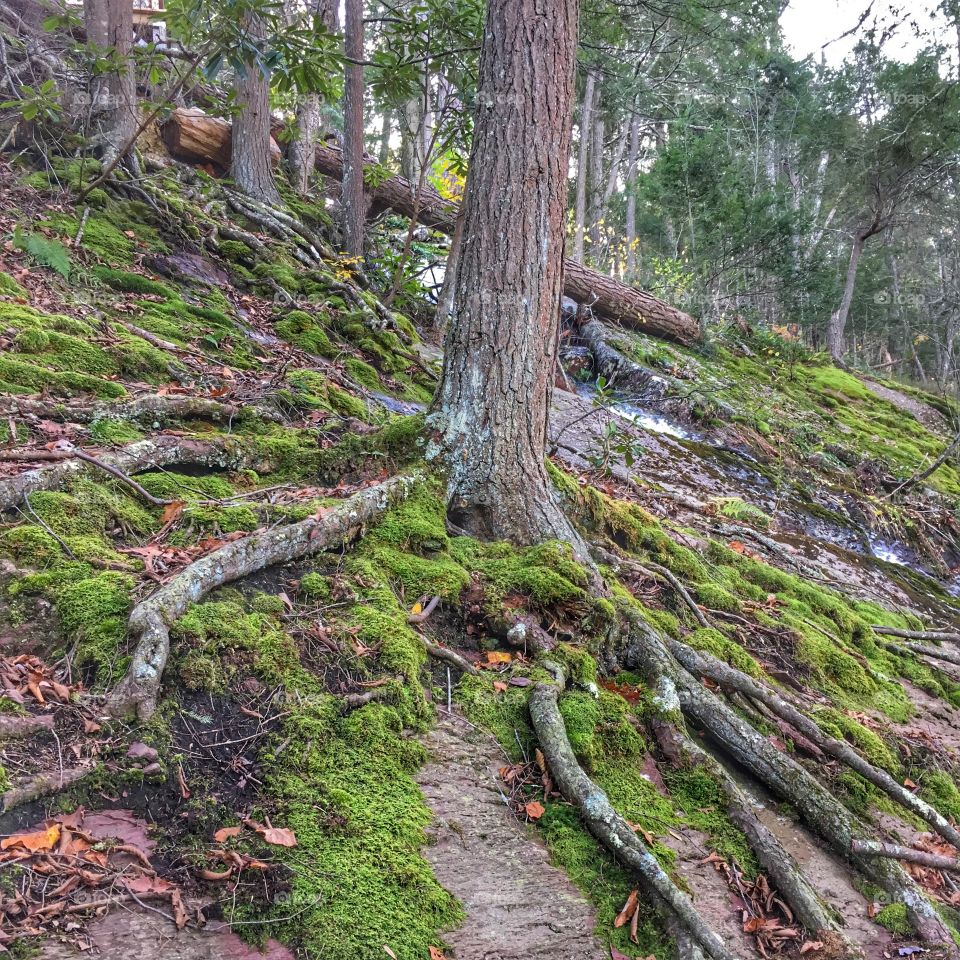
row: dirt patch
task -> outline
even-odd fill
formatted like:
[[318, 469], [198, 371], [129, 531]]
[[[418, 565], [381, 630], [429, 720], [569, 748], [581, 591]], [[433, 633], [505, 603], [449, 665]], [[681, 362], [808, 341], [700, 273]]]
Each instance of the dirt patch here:
[[900, 391], [868, 379], [863, 378], [864, 385], [877, 396], [890, 402], [899, 409], [912, 415], [923, 425], [929, 429], [936, 432], [947, 430], [948, 425], [944, 416], [940, 412], [919, 400]]
[[456, 960], [517, 960], [540, 957], [555, 960], [599, 960], [608, 956], [593, 936], [594, 919], [590, 905], [562, 872], [550, 864], [547, 852], [530, 830], [510, 815], [498, 788], [498, 769], [505, 761], [495, 742], [458, 717], [444, 714], [423, 740], [432, 757], [416, 778], [435, 817], [424, 853], [440, 882], [462, 902], [467, 917], [461, 927], [444, 935], [450, 945], [448, 955]]

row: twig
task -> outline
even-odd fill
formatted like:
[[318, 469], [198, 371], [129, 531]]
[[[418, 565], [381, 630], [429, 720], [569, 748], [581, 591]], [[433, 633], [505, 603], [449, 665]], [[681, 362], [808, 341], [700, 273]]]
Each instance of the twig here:
[[57, 534], [50, 527], [34, 510], [30, 504], [29, 493], [24, 498], [24, 503], [31, 516], [47, 534], [55, 540], [72, 560], [78, 559], [64, 540]]
[[418, 624], [424, 622], [435, 610], [441, 599], [439, 595], [434, 595], [423, 609], [418, 613], [408, 615], [407, 622], [411, 624]]

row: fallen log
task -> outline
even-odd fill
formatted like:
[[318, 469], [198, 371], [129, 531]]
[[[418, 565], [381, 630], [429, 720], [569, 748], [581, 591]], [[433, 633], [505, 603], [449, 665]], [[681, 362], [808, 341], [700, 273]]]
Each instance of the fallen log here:
[[[224, 172], [229, 169], [232, 152], [232, 124], [228, 121], [207, 114], [198, 108], [178, 108], [161, 127], [161, 135], [170, 154], [176, 158], [194, 163], [210, 163]], [[281, 160], [281, 151], [275, 140], [271, 136], [270, 147], [271, 162], [275, 168]]]
[[[590, 306], [596, 316], [651, 335], [687, 344], [697, 341], [700, 336], [700, 324], [690, 316], [652, 295], [582, 265], [568, 258], [564, 264], [564, 293], [572, 299]], [[229, 122], [205, 115], [196, 109], [179, 108], [173, 112], [162, 128], [163, 137], [171, 156], [194, 163], [212, 163], [224, 170], [229, 164], [231, 131]], [[370, 190], [372, 212], [391, 209], [424, 225], [452, 235], [456, 225], [457, 207], [429, 185], [422, 189], [418, 198], [414, 185], [402, 177], [396, 176], [382, 181]], [[339, 184], [344, 171], [341, 150], [320, 144], [316, 151], [316, 170]]]
[[960, 633], [948, 630], [939, 630], [921, 631], [904, 629], [874, 624], [871, 628], [875, 633], [902, 638], [917, 640], [943, 641], [960, 643]]

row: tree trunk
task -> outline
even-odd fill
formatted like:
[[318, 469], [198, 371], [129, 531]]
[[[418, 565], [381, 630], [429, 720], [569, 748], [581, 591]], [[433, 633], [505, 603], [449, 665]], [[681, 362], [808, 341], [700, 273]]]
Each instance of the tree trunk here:
[[345, 66], [343, 160], [342, 203], [344, 251], [351, 256], [363, 256], [366, 208], [363, 177], [364, 153], [364, 79], [363, 68], [360, 64], [364, 55], [363, 0], [345, 0], [345, 51], [348, 61]]
[[137, 124], [136, 83], [132, 58], [133, 27], [132, 7], [128, 0], [84, 0], [84, 19], [88, 42], [94, 46], [98, 57], [109, 58], [118, 67], [103, 73], [94, 83], [92, 113], [98, 147], [105, 165], [112, 162], [134, 134]]
[[534, 0], [489, 0], [480, 64], [478, 106], [464, 202], [464, 226], [455, 298], [455, 320], [448, 330], [442, 380], [429, 419], [445, 452], [448, 469], [448, 516], [452, 525], [482, 539], [532, 543], [554, 538], [572, 543], [580, 560], [590, 562], [586, 548], [561, 510], [545, 469], [547, 419], [556, 367], [567, 177], [579, 0], [556, 0], [547, 19]]
[[836, 363], [842, 364], [846, 350], [844, 337], [847, 320], [854, 293], [858, 267], [866, 238], [863, 233], [858, 232], [854, 237], [850, 253], [845, 285], [840, 305], [837, 310], [831, 315], [827, 332], [827, 346], [831, 356]]
[[[274, 180], [271, 155], [270, 78], [254, 62], [246, 65], [244, 72], [237, 77], [236, 87], [238, 110], [233, 126], [230, 174], [239, 190], [259, 201], [275, 205], [280, 204], [280, 196]], [[254, 40], [261, 39], [262, 30], [257, 18], [250, 20], [249, 33]]]
[[635, 278], [637, 271], [637, 262], [636, 249], [637, 245], [636, 222], [636, 183], [639, 154], [640, 125], [638, 115], [634, 114], [631, 120], [626, 193], [625, 232], [626, 254], [625, 281], [631, 283]]
[[589, 160], [589, 148], [592, 131], [592, 116], [596, 82], [596, 74], [591, 70], [587, 74], [579, 128], [578, 158], [574, 217], [575, 221], [574, 247], [572, 257], [576, 261], [582, 264], [584, 257], [584, 240], [586, 220], [587, 168]]
[[463, 231], [464, 216], [463, 207], [461, 206], [452, 235], [448, 253], [443, 282], [438, 299], [434, 323], [435, 330], [440, 331], [445, 329], [453, 309]]
[[588, 175], [588, 235], [591, 251], [590, 261], [597, 267], [600, 263], [601, 223], [603, 219], [604, 163], [605, 128], [603, 118], [599, 115], [600, 97], [599, 91], [595, 98], [591, 151]]

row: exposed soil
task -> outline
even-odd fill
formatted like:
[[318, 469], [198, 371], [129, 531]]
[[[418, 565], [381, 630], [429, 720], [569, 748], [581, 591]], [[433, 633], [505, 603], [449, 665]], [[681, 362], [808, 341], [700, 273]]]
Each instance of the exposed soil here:
[[593, 935], [594, 921], [590, 905], [562, 871], [550, 865], [547, 852], [532, 833], [511, 814], [498, 789], [498, 768], [505, 762], [496, 742], [455, 715], [443, 714], [423, 740], [432, 757], [416, 777], [436, 820], [430, 831], [425, 854], [440, 882], [463, 903], [467, 918], [459, 928], [444, 935], [450, 945], [449, 955], [457, 960], [522, 960], [539, 957], [555, 960], [599, 960], [607, 955]]
[[943, 430], [947, 428], [946, 420], [940, 412], [919, 400], [894, 388], [863, 378], [864, 385], [875, 394], [883, 399], [887, 400], [902, 410], [912, 415], [923, 425], [934, 431]]

